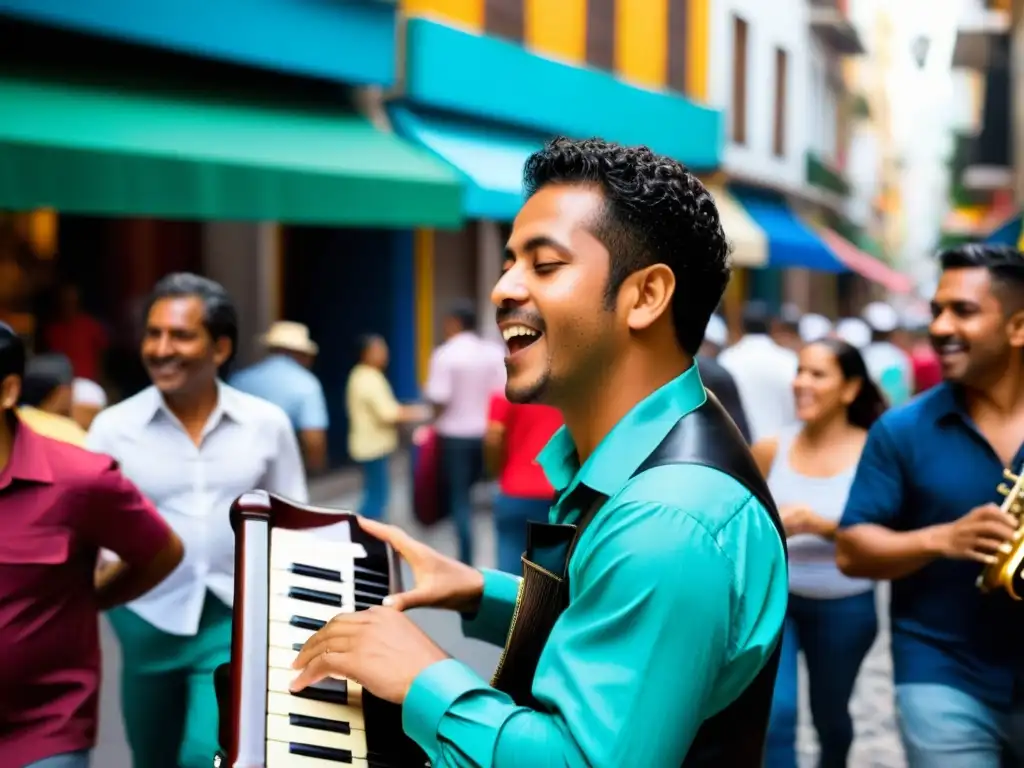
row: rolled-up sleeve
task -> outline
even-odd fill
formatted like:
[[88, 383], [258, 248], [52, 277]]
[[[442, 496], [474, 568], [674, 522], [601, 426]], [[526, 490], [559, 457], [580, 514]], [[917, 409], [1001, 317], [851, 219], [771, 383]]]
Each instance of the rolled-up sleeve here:
[[93, 479], [86, 487], [80, 488], [77, 523], [85, 538], [98, 548], [112, 552], [130, 566], [145, 566], [167, 546], [172, 533], [171, 529], [148, 500], [141, 493], [119, 470], [112, 460], [110, 465]]
[[878, 421], [869, 431], [839, 525], [840, 530], [860, 524], [872, 524], [897, 528], [903, 506], [905, 486], [901, 458], [891, 435], [884, 421]]
[[427, 669], [413, 685], [402, 709], [407, 731], [428, 752], [435, 768], [503, 768], [556, 765], [564, 768], [679, 765], [707, 713], [714, 687], [730, 655], [733, 607], [737, 605], [734, 564], [712, 535], [688, 514], [659, 504], [623, 504], [596, 519], [586, 535], [600, 537], [572, 577], [575, 586], [571, 602], [556, 624], [540, 662], [532, 689], [547, 711], [523, 709], [457, 662], [443, 662]]

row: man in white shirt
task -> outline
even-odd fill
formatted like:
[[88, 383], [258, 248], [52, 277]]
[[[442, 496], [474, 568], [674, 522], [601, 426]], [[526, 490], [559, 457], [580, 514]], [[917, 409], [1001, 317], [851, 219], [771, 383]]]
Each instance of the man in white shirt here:
[[229, 659], [234, 578], [234, 538], [229, 522], [229, 506], [238, 495], [258, 487], [304, 503], [308, 495], [301, 455], [289, 419], [279, 407], [221, 383], [217, 373], [234, 355], [238, 334], [236, 311], [222, 285], [196, 275], [181, 272], [161, 279], [149, 300], [141, 353], [153, 386], [97, 415], [86, 438], [89, 449], [114, 456], [124, 473], [150, 499], [184, 543], [185, 558], [165, 581], [141, 598], [108, 614], [122, 646], [122, 707], [136, 768], [208, 768], [217, 749], [217, 711], [212, 670]]
[[483, 437], [486, 431], [490, 397], [505, 387], [504, 346], [484, 339], [476, 333], [477, 321], [473, 305], [462, 303], [453, 308], [444, 321], [445, 341], [432, 354], [424, 396], [435, 408], [437, 415], [434, 426], [439, 440], [440, 456], [439, 468], [444, 507], [454, 520], [459, 540], [460, 561], [473, 565], [473, 548], [471, 526], [472, 508], [470, 494], [472, 487], [482, 474], [483, 458]]
[[752, 301], [745, 307], [743, 321], [744, 336], [735, 344], [720, 353], [717, 361], [734, 377], [750, 430], [752, 443], [777, 434], [783, 428], [795, 420], [794, 400], [791, 387], [797, 371], [797, 355], [776, 343], [770, 336], [771, 316], [762, 302]]

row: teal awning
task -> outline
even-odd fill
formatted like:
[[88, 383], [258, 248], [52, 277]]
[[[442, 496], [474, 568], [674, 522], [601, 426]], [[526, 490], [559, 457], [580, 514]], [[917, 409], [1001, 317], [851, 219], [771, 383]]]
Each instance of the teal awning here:
[[236, 100], [217, 94], [129, 89], [114, 84], [4, 75], [0, 81], [0, 208], [19, 209], [46, 207], [73, 213], [201, 219], [277, 220], [290, 223], [369, 227], [460, 226], [461, 186], [458, 175], [427, 152], [377, 128], [351, 111]]
[[543, 145], [543, 139], [509, 129], [496, 128], [473, 122], [416, 111], [406, 106], [393, 105], [388, 109], [395, 131], [430, 151], [453, 167], [464, 177], [465, 185], [463, 212], [466, 217], [499, 221], [512, 221], [523, 202], [523, 169], [527, 157]]

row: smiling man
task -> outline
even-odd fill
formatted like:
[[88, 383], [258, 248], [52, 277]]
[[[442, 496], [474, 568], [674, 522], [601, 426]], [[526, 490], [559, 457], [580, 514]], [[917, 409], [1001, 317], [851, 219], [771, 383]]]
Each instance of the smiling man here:
[[[413, 591], [392, 598], [392, 606], [338, 617], [309, 640], [297, 660], [297, 690], [330, 673], [354, 678], [380, 696], [403, 704], [404, 728], [427, 752], [435, 768], [538, 766], [594, 767], [761, 766], [787, 589], [785, 551], [776, 512], [738, 431], [715, 400], [708, 398], [694, 363], [708, 320], [728, 282], [727, 245], [714, 201], [699, 181], [677, 162], [649, 151], [602, 142], [556, 139], [529, 159], [525, 171], [528, 199], [514, 222], [502, 276], [492, 294], [500, 327], [508, 345], [506, 395], [514, 402], [543, 402], [561, 410], [566, 426], [553, 437], [538, 459], [558, 495], [547, 524], [531, 524], [521, 578], [488, 570], [482, 573], [434, 552], [393, 527], [365, 521], [366, 530], [390, 542], [410, 562], [416, 581]], [[468, 634], [506, 647], [491, 685], [441, 651], [398, 610], [419, 605], [462, 611]]]
[[238, 335], [236, 310], [222, 285], [194, 274], [177, 273], [161, 279], [147, 302], [141, 356], [153, 386], [97, 415], [86, 438], [90, 449], [113, 456], [185, 543], [185, 560], [157, 589], [109, 614], [123, 651], [122, 708], [135, 766], [149, 768], [209, 768], [217, 747], [217, 712], [212, 670], [229, 659], [234, 578], [234, 538], [227, 513], [236, 496], [258, 487], [301, 502], [307, 499], [305, 476], [297, 440], [287, 415], [277, 406], [227, 386], [218, 379], [219, 370], [233, 358]]
[[971, 244], [940, 253], [942, 272], [932, 304], [931, 336], [946, 381], [902, 407], [889, 411], [871, 428], [836, 537], [839, 568], [848, 576], [892, 581], [892, 651], [899, 723], [910, 768], [997, 768], [1024, 764], [1024, 611], [1004, 593], [984, 595], [974, 586], [980, 569], [1016, 535], [1016, 519], [1000, 510], [997, 489], [1007, 466], [1020, 473], [1024, 459], [1024, 257], [1013, 248]]

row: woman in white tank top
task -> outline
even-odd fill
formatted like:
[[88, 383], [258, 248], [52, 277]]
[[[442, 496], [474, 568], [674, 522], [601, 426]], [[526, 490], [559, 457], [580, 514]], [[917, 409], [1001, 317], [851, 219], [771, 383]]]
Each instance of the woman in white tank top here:
[[779, 508], [789, 547], [790, 595], [768, 742], [766, 768], [797, 768], [796, 750], [798, 653], [803, 652], [809, 673], [811, 713], [821, 748], [819, 768], [845, 768], [854, 733], [848, 705], [860, 667], [876, 637], [877, 621], [873, 582], [845, 577], [836, 566], [833, 539], [870, 426], [885, 409], [885, 400], [868, 375], [863, 357], [854, 347], [839, 339], [827, 339], [808, 344], [800, 353], [798, 374], [792, 385], [799, 424], [753, 446], [753, 452]]

